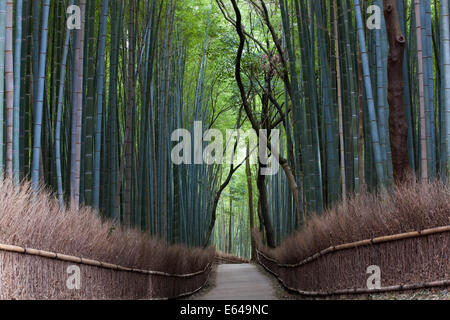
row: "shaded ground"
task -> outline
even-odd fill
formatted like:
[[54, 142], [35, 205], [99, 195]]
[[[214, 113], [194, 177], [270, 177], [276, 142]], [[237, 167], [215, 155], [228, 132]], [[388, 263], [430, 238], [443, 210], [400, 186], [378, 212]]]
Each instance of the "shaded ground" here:
[[190, 298], [192, 299], [201, 300], [277, 300], [278, 296], [273, 286], [273, 281], [255, 265], [251, 264], [222, 264], [217, 266], [215, 272], [211, 274], [210, 283], [207, 288], [200, 293]]

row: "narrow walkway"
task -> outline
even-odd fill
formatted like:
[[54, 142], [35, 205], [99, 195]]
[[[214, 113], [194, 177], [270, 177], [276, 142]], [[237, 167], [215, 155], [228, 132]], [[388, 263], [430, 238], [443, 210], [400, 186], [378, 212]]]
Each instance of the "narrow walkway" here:
[[218, 266], [216, 274], [215, 285], [209, 292], [204, 295], [197, 298], [199, 300], [276, 300], [275, 292], [270, 280], [255, 266], [250, 264], [224, 264]]

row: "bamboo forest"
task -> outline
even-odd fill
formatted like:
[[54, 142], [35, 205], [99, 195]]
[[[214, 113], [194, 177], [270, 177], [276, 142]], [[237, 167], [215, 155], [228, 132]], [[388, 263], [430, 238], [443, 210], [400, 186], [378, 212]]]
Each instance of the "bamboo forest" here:
[[[427, 288], [441, 299], [449, 299], [450, 273], [450, 183], [450, 0], [35, 0], [0, 0], [0, 283], [0, 299], [171, 299], [194, 294], [202, 299], [282, 299], [268, 279], [273, 277], [290, 298], [374, 294]], [[93, 283], [81, 282], [81, 290], [70, 291], [66, 270], [71, 264], [81, 269], [81, 277], [92, 277]], [[382, 271], [381, 285], [368, 286], [368, 267], [374, 265]], [[224, 283], [240, 283], [240, 288], [222, 289]], [[202, 294], [205, 285], [214, 289]]]

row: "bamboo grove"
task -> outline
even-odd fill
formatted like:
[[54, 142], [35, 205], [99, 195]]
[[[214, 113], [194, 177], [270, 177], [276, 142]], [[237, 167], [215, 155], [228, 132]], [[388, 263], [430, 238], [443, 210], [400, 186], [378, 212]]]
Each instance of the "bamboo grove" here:
[[[30, 179], [34, 189], [46, 186], [55, 192], [61, 207], [86, 205], [97, 209], [100, 215], [121, 225], [137, 228], [173, 243], [203, 246], [213, 242], [223, 250], [251, 257], [251, 228], [260, 228], [269, 246], [276, 246], [288, 235], [300, 229], [308, 218], [364, 190], [375, 191], [386, 190], [410, 174], [421, 180], [448, 179], [450, 160], [450, 28], [448, 0], [316, 0], [237, 1], [151, 0], [0, 0], [0, 171], [17, 183]], [[210, 128], [268, 130], [267, 140], [270, 152], [274, 129], [280, 130], [279, 173], [271, 176], [261, 174], [265, 164], [250, 164], [248, 146], [246, 159], [233, 165], [173, 164], [171, 152], [175, 144], [172, 133], [178, 129], [204, 132]], [[398, 55], [391, 45], [396, 41], [402, 51]], [[233, 141], [223, 141], [226, 149], [233, 148]]]
[[[0, 1], [0, 32], [1, 72], [0, 123], [1, 141], [0, 164], [3, 172], [17, 182], [31, 178], [34, 189], [44, 185], [52, 188], [59, 198], [61, 207], [86, 205], [98, 209], [102, 216], [127, 226], [136, 227], [175, 242], [197, 245], [202, 241], [201, 232], [208, 210], [208, 199], [214, 184], [213, 169], [205, 166], [177, 167], [170, 165], [170, 133], [176, 128], [193, 126], [194, 120], [207, 120], [209, 114], [206, 105], [204, 71], [206, 64], [203, 57], [192, 91], [184, 90], [186, 55], [186, 46], [181, 23], [175, 13], [179, 5], [174, 1], [55, 1], [25, 1]], [[196, 215], [187, 213], [197, 212], [202, 214]]]
[[[289, 174], [280, 174], [267, 178], [266, 185], [258, 184], [259, 200], [255, 205], [261, 222], [259, 227], [265, 234], [269, 246], [279, 245], [284, 238], [302, 226], [313, 212], [319, 213], [350, 196], [365, 190], [382, 192], [412, 175], [421, 181], [446, 180], [449, 173], [449, 142], [448, 56], [450, 49], [448, 38], [448, 1], [349, 1], [324, 1], [282, 0], [269, 4], [263, 1], [231, 2], [217, 0], [218, 4], [226, 20], [235, 27], [245, 45], [242, 49], [243, 65], [247, 55], [256, 55], [266, 60], [265, 71], [259, 74], [243, 66], [240, 71], [248, 77], [243, 81], [249, 96], [253, 93], [260, 98], [248, 108], [262, 113], [260, 123], [269, 122], [269, 128], [280, 116], [284, 121], [276, 127], [285, 131], [281, 151], [295, 176], [295, 185], [289, 182]], [[221, 248], [242, 253], [242, 248], [230, 245], [236, 238], [230, 230], [239, 235], [242, 230], [230, 228], [228, 243], [218, 225], [216, 238]], [[296, 209], [295, 187], [302, 200]], [[227, 227], [234, 225], [230, 216]], [[395, 48], [390, 51], [390, 43], [395, 43]], [[261, 199], [265, 192], [262, 188], [267, 188], [268, 194]], [[396, 52], [398, 47], [402, 48], [400, 55]]]

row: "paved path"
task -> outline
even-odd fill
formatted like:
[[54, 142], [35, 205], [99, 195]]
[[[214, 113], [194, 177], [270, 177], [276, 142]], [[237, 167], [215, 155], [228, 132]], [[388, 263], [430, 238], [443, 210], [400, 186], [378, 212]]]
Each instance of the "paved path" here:
[[275, 300], [276, 298], [274, 289], [271, 282], [256, 266], [249, 264], [224, 264], [218, 266], [216, 274], [215, 285], [211, 290], [204, 295], [197, 298], [199, 300]]

